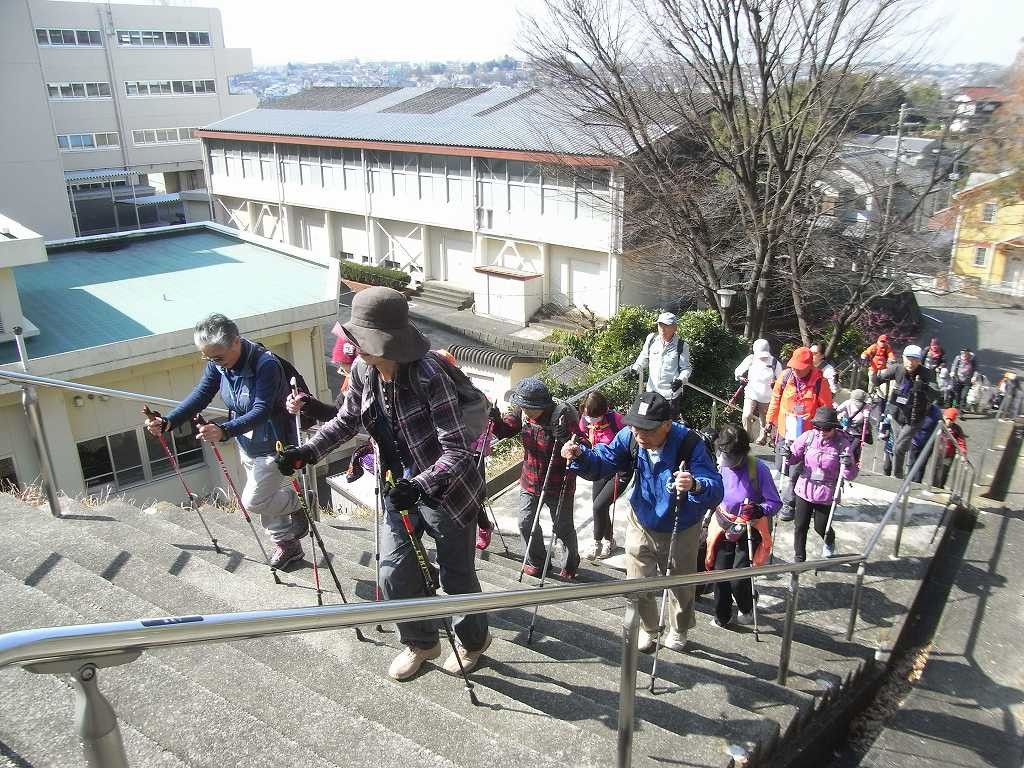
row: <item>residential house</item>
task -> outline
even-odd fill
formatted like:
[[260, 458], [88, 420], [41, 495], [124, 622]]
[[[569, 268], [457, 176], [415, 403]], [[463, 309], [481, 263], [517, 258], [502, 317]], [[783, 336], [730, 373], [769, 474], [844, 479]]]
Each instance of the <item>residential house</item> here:
[[1008, 172], [997, 175], [979, 175], [970, 179], [966, 188], [954, 196], [952, 208], [956, 215], [955, 230], [951, 261], [951, 272], [983, 288], [996, 292], [1024, 296], [1024, 193], [1021, 172]]
[[1008, 100], [1000, 88], [993, 86], [965, 86], [949, 98], [955, 114], [949, 130], [956, 133], [976, 130], [991, 120], [995, 112]]

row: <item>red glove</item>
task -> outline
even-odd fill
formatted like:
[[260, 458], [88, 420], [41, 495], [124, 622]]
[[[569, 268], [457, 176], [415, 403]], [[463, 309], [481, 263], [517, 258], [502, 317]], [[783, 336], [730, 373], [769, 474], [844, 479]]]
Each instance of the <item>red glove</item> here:
[[764, 511], [759, 505], [751, 503], [741, 504], [738, 516], [739, 519], [745, 522], [750, 522], [764, 516]]

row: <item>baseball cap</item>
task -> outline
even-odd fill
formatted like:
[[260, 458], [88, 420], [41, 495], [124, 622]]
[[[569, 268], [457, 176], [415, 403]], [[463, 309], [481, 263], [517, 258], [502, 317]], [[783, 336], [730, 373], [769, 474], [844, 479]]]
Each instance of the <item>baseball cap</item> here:
[[923, 356], [921, 347], [917, 345], [909, 345], [903, 349], [903, 357], [906, 358], [921, 360]]
[[625, 424], [644, 430], [654, 429], [672, 418], [670, 406], [667, 400], [661, 395], [656, 392], [645, 392], [635, 400], [623, 420]]
[[676, 326], [678, 322], [677, 317], [674, 313], [668, 312], [662, 312], [657, 319], [657, 323], [660, 325]]

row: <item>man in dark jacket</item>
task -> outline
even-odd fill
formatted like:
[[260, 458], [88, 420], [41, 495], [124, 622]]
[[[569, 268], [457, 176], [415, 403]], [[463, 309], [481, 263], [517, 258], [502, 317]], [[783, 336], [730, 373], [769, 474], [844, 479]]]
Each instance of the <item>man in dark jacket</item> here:
[[893, 427], [893, 460], [895, 477], [902, 479], [905, 475], [904, 468], [907, 460], [912, 467], [920, 447], [914, 445], [913, 438], [922, 428], [929, 413], [929, 408], [940, 396], [935, 384], [935, 373], [922, 365], [923, 352], [918, 345], [909, 345], [903, 350], [903, 365], [892, 364], [876, 378], [881, 383], [892, 381], [885, 411], [890, 415]]
[[[621, 472], [635, 472], [626, 533], [626, 565], [628, 579], [658, 576], [666, 567], [678, 575], [696, 572], [701, 523], [707, 511], [716, 507], [723, 500], [723, 481], [698, 434], [673, 421], [670, 403], [657, 392], [647, 392], [637, 399], [624, 419], [626, 425], [610, 443], [588, 449], [569, 443], [563, 448], [562, 457], [573, 460], [570, 469], [591, 480]], [[655, 595], [647, 594], [637, 602], [642, 624], [638, 644], [641, 651], [652, 651], [656, 643], [681, 652], [685, 647], [688, 630], [694, 626], [693, 586], [672, 589], [668, 619], [669, 631], [659, 639], [659, 613]], [[670, 550], [673, 527], [678, 529], [674, 547]], [[681, 460], [687, 464], [680, 470]]]
[[246, 479], [241, 498], [250, 514], [258, 514], [274, 546], [270, 563], [278, 569], [304, 557], [299, 540], [308, 533], [308, 523], [304, 515], [298, 513], [298, 499], [275, 467], [276, 441], [295, 442], [294, 422], [284, 408], [287, 385], [281, 364], [271, 353], [240, 335], [236, 324], [222, 314], [213, 314], [198, 323], [194, 330], [194, 341], [206, 363], [201, 379], [190, 395], [165, 417], [157, 415], [145, 422], [146, 430], [155, 435], [186, 425], [219, 394], [230, 412], [230, 418], [218, 424], [208, 423], [198, 428], [200, 437], [211, 444], [235, 438]]

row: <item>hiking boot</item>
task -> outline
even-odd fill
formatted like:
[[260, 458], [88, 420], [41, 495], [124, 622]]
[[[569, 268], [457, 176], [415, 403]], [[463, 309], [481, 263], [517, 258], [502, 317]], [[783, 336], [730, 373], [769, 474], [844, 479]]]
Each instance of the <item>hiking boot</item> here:
[[559, 571], [558, 576], [562, 579], [568, 581], [574, 581], [576, 578], [576, 570], [574, 569], [563, 568]]
[[649, 653], [654, 650], [657, 638], [657, 633], [653, 634], [649, 633], [641, 627], [639, 630], [638, 639], [638, 651], [642, 653]]
[[783, 522], [789, 522], [793, 520], [795, 516], [795, 509], [785, 505], [779, 515], [779, 520]]
[[346, 482], [351, 483], [356, 481], [365, 473], [361, 461], [356, 460], [350, 462], [345, 475]]
[[712, 627], [720, 629], [726, 629], [728, 625], [728, 621], [724, 623], [720, 621], [718, 617], [713, 617], [708, 624]]
[[476, 549], [483, 551], [487, 549], [491, 541], [493, 533], [493, 528], [478, 527], [476, 538]]
[[302, 547], [297, 539], [290, 539], [280, 541], [275, 543], [270, 561], [271, 568], [281, 569], [295, 561], [302, 559], [304, 555]]
[[614, 538], [605, 539], [603, 550], [598, 556], [599, 559], [606, 559], [612, 556], [614, 552], [617, 548], [617, 544]]
[[393, 680], [400, 681], [407, 680], [415, 675], [425, 662], [437, 659], [441, 653], [441, 647], [439, 642], [429, 648], [407, 647], [394, 659], [389, 667], [388, 674]]
[[309, 534], [309, 520], [303, 511], [290, 513], [291, 530], [293, 531], [293, 538], [297, 540], [304, 538]]
[[749, 626], [754, 623], [753, 612], [746, 613], [739, 611], [736, 617], [736, 622], [741, 625], [745, 626]]
[[662, 647], [675, 651], [680, 652], [684, 651], [686, 645], [687, 639], [686, 633], [681, 633], [675, 630], [669, 630], [666, 634], [664, 638], [661, 642]]
[[481, 657], [488, 648], [492, 641], [492, 637], [489, 632], [486, 637], [483, 645], [480, 649], [472, 651], [465, 648], [461, 642], [456, 642], [456, 650], [445, 661], [443, 665], [443, 669], [450, 674], [455, 675], [460, 674], [458, 659], [462, 660], [462, 669], [468, 674], [474, 670], [477, 666]]
[[587, 547], [583, 554], [584, 558], [592, 562], [602, 557], [604, 545], [602, 541], [595, 541]]
[[535, 577], [539, 577], [541, 574], [541, 569], [531, 564], [527, 563], [522, 567], [522, 573], [528, 576]]
[[834, 542], [831, 545], [827, 543], [823, 544], [822, 556], [826, 559], [831, 558], [835, 556], [835, 547]]

